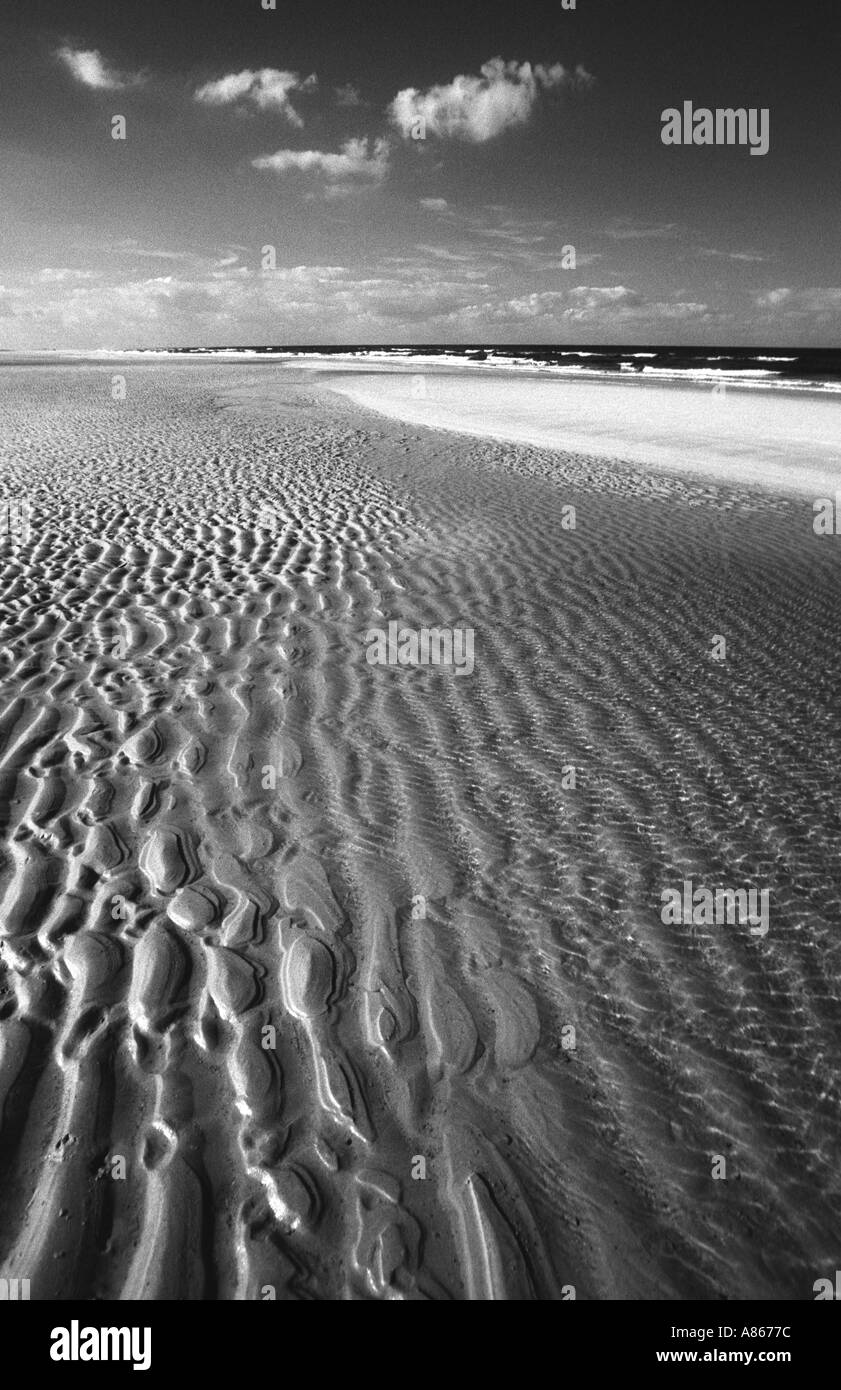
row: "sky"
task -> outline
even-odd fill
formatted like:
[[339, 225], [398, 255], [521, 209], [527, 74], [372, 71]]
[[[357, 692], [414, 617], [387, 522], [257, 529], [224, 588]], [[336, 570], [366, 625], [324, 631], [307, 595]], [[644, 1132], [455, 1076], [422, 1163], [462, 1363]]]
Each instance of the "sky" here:
[[[668, 344], [841, 347], [841, 101], [841, 4], [828, 0], [574, 0], [495, 4], [495, 0], [275, 0], [169, 0], [27, 0], [0, 14], [0, 348], [24, 350], [371, 343]], [[690, 137], [700, 108], [767, 111], [768, 152], [743, 144], [663, 143], [664, 113], [688, 103]]]

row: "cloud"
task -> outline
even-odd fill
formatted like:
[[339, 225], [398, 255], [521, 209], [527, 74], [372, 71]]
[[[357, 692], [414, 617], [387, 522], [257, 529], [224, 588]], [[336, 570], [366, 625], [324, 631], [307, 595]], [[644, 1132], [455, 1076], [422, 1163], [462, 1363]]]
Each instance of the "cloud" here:
[[778, 288], [764, 293], [757, 296], [755, 301], [758, 307], [775, 307], [788, 301], [795, 292], [789, 288]]
[[88, 269], [60, 267], [44, 267], [37, 275], [38, 282], [42, 284], [58, 284], [70, 282], [88, 281], [98, 279], [98, 272]]
[[66, 45], [57, 50], [57, 56], [82, 85], [98, 90], [120, 90], [140, 83], [143, 79], [141, 74], [130, 75], [120, 73], [107, 65], [98, 50], [79, 50]]
[[569, 291], [546, 290], [507, 299], [497, 299], [464, 307], [450, 315], [451, 320], [496, 325], [529, 321], [532, 329], [548, 334], [571, 325], [593, 325], [606, 330], [626, 322], [644, 324], [654, 329], [665, 321], [701, 318], [709, 314], [708, 306], [702, 303], [674, 301], [648, 301], [641, 294], [624, 286], [608, 287], [579, 286]]
[[741, 252], [729, 252], [711, 248], [699, 248], [698, 254], [707, 257], [725, 259], [738, 262], [751, 263], [760, 263], [765, 261], [766, 257], [757, 254]]
[[636, 222], [632, 218], [621, 217], [613, 220], [605, 229], [605, 234], [615, 240], [630, 240], [655, 239], [672, 236], [682, 229], [679, 223], [641, 224]]
[[442, 260], [465, 264], [473, 264], [475, 259], [473, 253], [454, 252], [447, 248], [421, 243], [417, 243], [414, 249], [425, 256], [430, 256]]
[[642, 319], [652, 321], [699, 318], [709, 313], [709, 305], [693, 301], [648, 301], [643, 295], [624, 286], [604, 287], [581, 287], [573, 288], [569, 293], [570, 306], [564, 315], [575, 321], [587, 320], [603, 314], [613, 320]]
[[390, 119], [405, 138], [410, 138], [418, 131], [441, 138], [455, 138], [474, 143], [483, 143], [496, 137], [506, 130], [523, 125], [528, 121], [541, 92], [566, 86], [586, 86], [594, 79], [580, 66], [571, 72], [558, 63], [548, 67], [494, 58], [480, 67], [481, 76], [458, 75], [448, 84], [434, 86], [424, 91], [409, 87], [400, 91], [389, 107]]
[[112, 250], [117, 254], [156, 259], [178, 261], [188, 261], [194, 259], [193, 253], [163, 249], [141, 247], [134, 238], [124, 238], [113, 246], [105, 249]]
[[438, 212], [447, 212], [449, 207], [447, 200], [442, 198], [422, 198], [420, 201], [420, 206], [429, 211]]
[[775, 309], [784, 307], [786, 315], [836, 315], [841, 309], [841, 287], [816, 287], [799, 290], [788, 288], [778, 288], [756, 295], [755, 302], [758, 308]]
[[697, 302], [667, 302], [653, 301], [646, 306], [646, 312], [651, 316], [657, 319], [682, 319], [706, 317], [711, 312], [708, 304]]
[[536, 247], [547, 241], [547, 235], [537, 232], [524, 232], [515, 227], [503, 226], [498, 228], [476, 227], [477, 234], [515, 246]]
[[251, 105], [261, 111], [277, 111], [297, 128], [303, 127], [303, 120], [290, 102], [290, 94], [310, 91], [317, 86], [318, 79], [314, 73], [303, 80], [298, 73], [268, 68], [257, 70], [246, 69], [236, 74], [230, 74], [209, 82], [198, 88], [194, 94], [195, 100], [209, 106]]
[[344, 142], [339, 153], [310, 150], [295, 151], [288, 149], [279, 150], [275, 154], [260, 156], [251, 161], [255, 168], [282, 174], [291, 171], [324, 176], [331, 184], [353, 182], [379, 184], [388, 172], [389, 145], [387, 140], [381, 139], [371, 142], [366, 138], [354, 138]]
[[455, 305], [440, 321], [462, 335], [506, 333], [509, 328], [521, 324], [528, 324], [529, 332], [549, 341], [573, 326], [585, 328], [591, 325], [606, 333], [625, 323], [654, 330], [668, 321], [709, 318], [709, 306], [700, 303], [676, 301], [649, 301], [643, 295], [624, 286], [602, 287], [579, 286], [568, 290], [544, 290], [507, 298], [497, 297]]
[[572, 330], [614, 336], [624, 326], [635, 335], [672, 330], [675, 319], [716, 324], [722, 315], [694, 301], [652, 301], [627, 286], [575, 286], [526, 292], [514, 282], [503, 291], [497, 280], [451, 260], [429, 255], [426, 250], [353, 267], [329, 264], [295, 265], [264, 271], [253, 253], [250, 265], [220, 263], [230, 254], [181, 273], [123, 278], [69, 279], [45, 283], [34, 274], [6, 283], [1, 313], [14, 315], [1, 320], [0, 340], [16, 347], [58, 345], [66, 347], [183, 345], [227, 342], [323, 341], [323, 324], [329, 320], [335, 342], [414, 340], [466, 341], [472, 337], [511, 342], [518, 325], [528, 328], [529, 341], [557, 341]]
[[572, 289], [569, 293], [569, 297], [576, 305], [589, 309], [601, 308], [608, 305], [613, 306], [618, 304], [635, 307], [641, 304], [642, 300], [640, 295], [624, 286], [606, 287], [590, 287], [580, 286]]

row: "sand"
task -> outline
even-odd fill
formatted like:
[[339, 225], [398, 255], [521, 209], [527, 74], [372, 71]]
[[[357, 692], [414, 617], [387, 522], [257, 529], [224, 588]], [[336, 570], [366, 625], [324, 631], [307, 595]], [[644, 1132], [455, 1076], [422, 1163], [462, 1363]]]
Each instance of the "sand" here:
[[[0, 492], [30, 502], [29, 531], [0, 536], [0, 811], [0, 1276], [30, 1280], [32, 1299], [803, 1299], [839, 1265], [840, 1032], [838, 539], [813, 533], [811, 500], [574, 453], [475, 439], [384, 419], [287, 367], [162, 363], [121, 366], [127, 399], [111, 399], [112, 366], [11, 367], [3, 371]], [[760, 937], [741, 925], [665, 925], [660, 893], [681, 881], [770, 890], [770, 930]], [[390, 622], [474, 630], [474, 669], [369, 664], [365, 634]], [[710, 657], [723, 634], [727, 661]]]

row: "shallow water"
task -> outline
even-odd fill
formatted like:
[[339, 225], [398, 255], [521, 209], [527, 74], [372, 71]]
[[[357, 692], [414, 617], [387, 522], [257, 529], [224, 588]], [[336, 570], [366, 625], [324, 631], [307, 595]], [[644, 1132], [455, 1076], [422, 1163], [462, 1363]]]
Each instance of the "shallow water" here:
[[350, 367], [320, 375], [319, 380], [366, 406], [405, 421], [504, 440], [618, 458], [673, 471], [680, 470], [781, 490], [818, 494], [841, 485], [841, 403], [837, 399], [778, 390], [758, 390], [630, 380], [613, 381], [504, 374], [498, 369], [405, 369], [359, 370]]

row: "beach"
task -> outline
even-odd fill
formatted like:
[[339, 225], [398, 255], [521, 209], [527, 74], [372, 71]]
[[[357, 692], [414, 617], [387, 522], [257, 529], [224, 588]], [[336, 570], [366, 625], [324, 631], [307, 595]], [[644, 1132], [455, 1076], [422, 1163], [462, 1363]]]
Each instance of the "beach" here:
[[[0, 1278], [27, 1278], [37, 1299], [338, 1300], [805, 1300], [840, 1259], [841, 1009], [839, 814], [839, 538], [814, 531], [814, 486], [832, 487], [835, 402], [751, 403], [683, 397], [679, 414], [659, 418], [645, 402], [666, 387], [565, 382], [567, 416], [547, 435], [525, 404], [509, 438], [487, 422], [487, 390], [440, 371], [411, 369], [408, 383], [277, 363], [116, 360], [2, 367], [0, 593]], [[686, 886], [767, 892], [768, 921], [665, 921], [663, 894]], [[464, 662], [400, 660], [409, 633], [449, 633]], [[518, 418], [508, 379], [492, 382], [500, 417]]]

